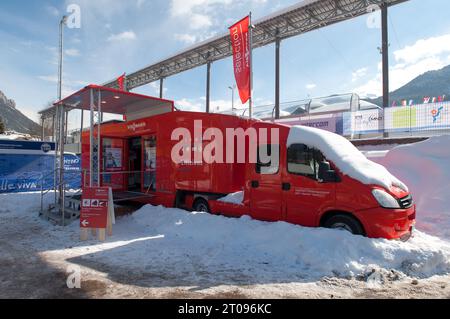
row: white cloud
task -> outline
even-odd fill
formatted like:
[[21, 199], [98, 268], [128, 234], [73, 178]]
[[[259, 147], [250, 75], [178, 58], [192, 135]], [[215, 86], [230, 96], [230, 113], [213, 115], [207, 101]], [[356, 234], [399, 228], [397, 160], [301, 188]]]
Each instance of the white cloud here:
[[306, 87], [306, 89], [311, 90], [316, 88], [318, 86], [316, 84], [312, 83], [311, 84], [307, 84]]
[[78, 49], [67, 49], [66, 51], [65, 49], [65, 54], [72, 57], [76, 57], [80, 56], [80, 53]]
[[422, 39], [418, 40], [415, 44], [406, 47], [400, 50], [394, 52], [395, 60], [399, 63], [411, 64], [419, 62], [424, 59], [439, 57], [442, 54], [450, 52], [450, 33], [445, 35], [437, 36], [426, 39]]
[[137, 39], [137, 38], [136, 34], [132, 31], [127, 31], [117, 34], [113, 34], [108, 37], [108, 41], [112, 42], [119, 41], [124, 41], [133, 40]]
[[55, 16], [59, 16], [60, 14], [59, 10], [56, 7], [49, 5], [46, 8], [46, 10], [50, 15]]
[[[418, 40], [413, 44], [393, 52], [395, 59], [395, 64], [390, 67], [390, 91], [394, 91], [403, 86], [412, 80], [428, 71], [438, 70], [444, 67], [450, 63], [450, 34], [438, 36]], [[354, 91], [362, 96], [373, 95], [381, 95], [382, 89], [382, 80], [381, 63], [379, 63], [377, 68], [376, 75], [372, 77], [369, 81], [354, 90]]]
[[178, 19], [181, 18], [186, 21], [186, 25], [189, 29], [196, 30], [205, 29], [210, 27], [214, 25], [212, 17], [217, 10], [217, 6], [222, 6], [231, 4], [234, 0], [172, 0], [170, 8], [170, 12], [171, 16]]
[[183, 42], [187, 44], [192, 44], [196, 42], [197, 37], [195, 35], [187, 34], [175, 34], [174, 36], [176, 40]]
[[[185, 111], [204, 112], [206, 107], [206, 97], [201, 97], [197, 99], [187, 99], [185, 98], [175, 101], [175, 105], [177, 108]], [[232, 103], [230, 98], [230, 100], [211, 100], [210, 103], [211, 112], [215, 113], [227, 111], [231, 111], [232, 107]], [[234, 100], [236, 104], [235, 107], [240, 109], [242, 106], [239, 101]]]
[[[155, 96], [159, 96], [160, 92], [160, 85], [159, 80], [158, 82], [154, 82], [150, 83], [150, 87], [153, 89], [154, 93]], [[163, 95], [168, 92], [168, 88], [167, 87], [163, 87]]]
[[199, 112], [204, 110], [205, 106], [201, 102], [183, 98], [183, 99], [175, 101], [175, 106], [179, 109], [186, 111], [192, 111]]
[[192, 14], [190, 17], [190, 27], [195, 30], [200, 29], [207, 28], [212, 26], [212, 23], [211, 18], [205, 15], [199, 14]]
[[58, 81], [58, 76], [56, 75], [47, 75], [45, 76], [38, 76], [38, 78], [44, 81], [53, 83], [57, 83]]
[[352, 82], [354, 82], [358, 81], [358, 80], [366, 75], [368, 70], [366, 67], [365, 67], [357, 70], [352, 73]]

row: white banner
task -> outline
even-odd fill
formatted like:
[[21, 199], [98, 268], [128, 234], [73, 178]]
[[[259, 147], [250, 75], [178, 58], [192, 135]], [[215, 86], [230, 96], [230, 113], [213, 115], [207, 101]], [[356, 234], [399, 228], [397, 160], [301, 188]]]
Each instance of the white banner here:
[[368, 134], [382, 132], [384, 128], [384, 115], [382, 110], [374, 109], [376, 110], [371, 110], [352, 112], [348, 112], [344, 113], [343, 122], [343, 131], [345, 136], [356, 134]]

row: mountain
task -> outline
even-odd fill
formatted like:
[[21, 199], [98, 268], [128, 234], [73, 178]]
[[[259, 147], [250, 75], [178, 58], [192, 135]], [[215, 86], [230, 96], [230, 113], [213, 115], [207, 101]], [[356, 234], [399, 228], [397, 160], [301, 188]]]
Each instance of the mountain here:
[[[418, 104], [422, 102], [424, 97], [436, 97], [446, 95], [447, 99], [446, 100], [450, 99], [450, 65], [436, 71], [429, 71], [417, 77], [402, 87], [390, 93], [390, 101], [397, 101], [397, 106], [399, 101], [404, 100], [414, 100], [415, 104]], [[370, 101], [382, 107], [382, 97], [380, 97]]]
[[8, 99], [2, 91], [0, 91], [0, 116], [5, 124], [6, 130], [15, 131], [21, 133], [33, 135], [41, 135], [41, 126], [36, 123], [30, 119], [22, 113], [16, 108], [16, 104], [14, 100]]

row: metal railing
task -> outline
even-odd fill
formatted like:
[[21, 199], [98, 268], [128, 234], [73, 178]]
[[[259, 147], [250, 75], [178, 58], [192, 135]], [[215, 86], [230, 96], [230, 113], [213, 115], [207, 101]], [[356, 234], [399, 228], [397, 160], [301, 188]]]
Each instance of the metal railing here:
[[[58, 170], [53, 170], [46, 173], [47, 174], [42, 173], [40, 179], [40, 217], [45, 213], [44, 206], [44, 202], [45, 196], [51, 193], [52, 191], [56, 193], [58, 189], [62, 189], [65, 198], [69, 201], [81, 194], [81, 188], [70, 194], [70, 196], [67, 196], [66, 185], [67, 185], [81, 178], [81, 171], [76, 171], [64, 170], [64, 175], [63, 181], [58, 181], [54, 179], [55, 173]], [[65, 204], [59, 203], [58, 204], [56, 194], [55, 197], [54, 204], [49, 206], [48, 213], [50, 213], [53, 209], [60, 208], [62, 226], [66, 225], [65, 224], [65, 215], [66, 209]], [[53, 187], [45, 187], [45, 184], [51, 176], [53, 183]], [[67, 176], [72, 175], [71, 178]]]

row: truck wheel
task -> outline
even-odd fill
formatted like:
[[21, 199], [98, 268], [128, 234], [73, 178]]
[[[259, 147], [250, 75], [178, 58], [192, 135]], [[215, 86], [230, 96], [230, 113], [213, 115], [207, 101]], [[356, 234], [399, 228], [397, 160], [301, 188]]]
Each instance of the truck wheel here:
[[331, 217], [325, 222], [324, 226], [327, 228], [333, 229], [337, 229], [347, 231], [355, 235], [365, 235], [364, 229], [363, 228], [359, 221], [354, 218], [354, 217], [346, 215], [336, 215]]
[[208, 203], [205, 199], [201, 198], [200, 198], [196, 200], [195, 201], [193, 206], [193, 210], [197, 212], [203, 212], [210, 213], [210, 211]]

